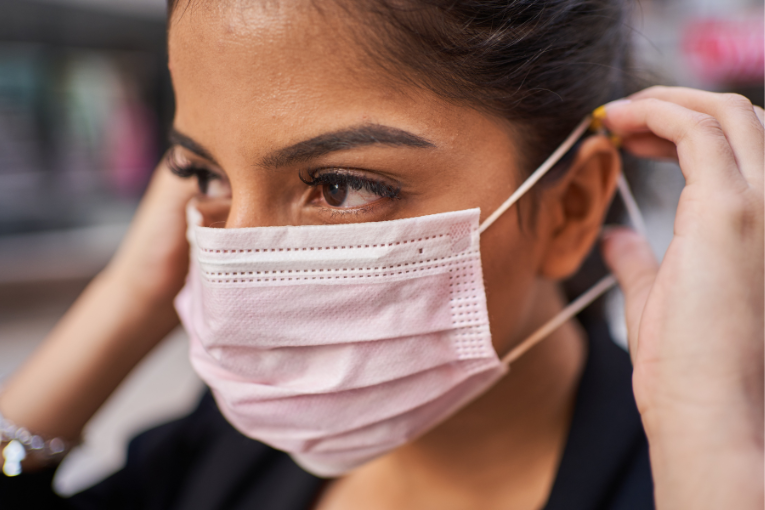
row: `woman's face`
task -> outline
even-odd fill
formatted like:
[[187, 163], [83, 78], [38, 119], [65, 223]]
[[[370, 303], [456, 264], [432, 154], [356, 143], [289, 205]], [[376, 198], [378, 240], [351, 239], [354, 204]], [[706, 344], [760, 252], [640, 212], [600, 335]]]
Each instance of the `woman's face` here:
[[[319, 11], [309, 2], [266, 2], [195, 2], [186, 8], [182, 2], [173, 15], [169, 37], [170, 66], [177, 102], [172, 159], [177, 167], [202, 169], [201, 185], [208, 193], [201, 201], [209, 225], [230, 228], [265, 226], [375, 222], [480, 207], [483, 220], [508, 198], [522, 181], [517, 163], [522, 150], [508, 124], [470, 108], [453, 105], [425, 90], [401, 84], [373, 66], [356, 41], [365, 31], [347, 12], [328, 6]], [[544, 268], [555, 221], [542, 207], [532, 228], [520, 229], [516, 205], [481, 236], [482, 260], [495, 348], [502, 354], [530, 327], [525, 322], [535, 285]]]

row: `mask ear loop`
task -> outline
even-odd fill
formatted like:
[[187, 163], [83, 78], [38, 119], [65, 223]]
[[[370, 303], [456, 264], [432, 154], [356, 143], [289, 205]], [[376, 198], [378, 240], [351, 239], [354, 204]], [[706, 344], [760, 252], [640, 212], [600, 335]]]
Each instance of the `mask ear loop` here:
[[[554, 153], [540, 166], [518, 190], [479, 226], [479, 234], [484, 231], [553, 167], [580, 138], [589, 129], [601, 134], [608, 136], [617, 147], [621, 143], [617, 136], [609, 136], [602, 123], [605, 113], [601, 106], [593, 114], [585, 118]], [[558, 314], [507, 353], [501, 360], [504, 365], [509, 365], [550, 334], [581, 311], [598, 298], [617, 284], [617, 279], [610, 274], [603, 278], [587, 291], [569, 304]], [[617, 180], [617, 187], [626, 209], [630, 222], [637, 232], [645, 236], [646, 232], [645, 222], [624, 175], [620, 173]]]
[[479, 234], [481, 234], [489, 227], [505, 212], [513, 205], [557, 163], [585, 133], [589, 129], [593, 123], [593, 117], [589, 114], [574, 130], [566, 139], [524, 183], [479, 226]]

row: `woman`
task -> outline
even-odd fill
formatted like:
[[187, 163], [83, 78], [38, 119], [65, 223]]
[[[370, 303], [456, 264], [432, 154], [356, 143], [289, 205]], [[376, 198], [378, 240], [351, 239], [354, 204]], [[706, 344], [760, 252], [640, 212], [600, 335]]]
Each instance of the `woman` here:
[[[603, 255], [625, 291], [632, 363], [605, 339], [601, 327], [568, 321], [522, 355], [517, 347], [566, 307], [557, 282], [574, 274], [596, 241], [622, 166], [619, 151], [604, 133], [569, 137], [576, 144], [568, 156], [507, 211], [500, 207], [562, 142], [596, 106], [628, 94], [625, 3], [617, 0], [512, 1], [214, 2], [181, 0], [170, 6], [169, 61], [177, 102], [171, 150], [159, 168], [120, 252], [82, 296], [42, 347], [4, 387], [0, 400], [3, 417], [47, 439], [76, 440], [85, 423], [132, 367], [179, 321], [172, 301], [189, 278], [175, 304], [191, 336], [193, 365], [211, 386], [222, 413], [246, 438], [224, 421], [207, 396], [190, 417], [149, 432], [132, 443], [126, 470], [70, 500], [57, 499], [47, 488], [53, 470], [28, 446], [23, 475], [3, 479], [3, 495], [29, 507], [34, 501], [54, 507], [402, 509], [413, 508], [652, 508], [715, 508], [762, 508], [763, 499], [763, 142], [762, 111], [741, 97], [684, 89], [652, 88], [610, 104], [598, 115], [633, 155], [678, 159], [687, 181], [679, 206], [674, 239], [660, 268], [642, 236], [622, 228], [603, 234]], [[189, 269], [185, 206], [195, 194], [189, 211], [192, 264]], [[498, 357], [514, 352], [507, 375]]]

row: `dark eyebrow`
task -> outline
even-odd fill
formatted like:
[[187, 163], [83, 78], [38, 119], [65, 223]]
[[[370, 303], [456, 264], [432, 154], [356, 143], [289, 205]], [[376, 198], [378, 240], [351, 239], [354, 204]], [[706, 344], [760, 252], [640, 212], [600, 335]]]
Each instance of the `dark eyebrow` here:
[[261, 165], [267, 167], [279, 167], [306, 161], [333, 152], [347, 150], [359, 147], [378, 144], [393, 146], [402, 146], [418, 148], [433, 148], [437, 146], [423, 138], [403, 130], [386, 126], [373, 124], [350, 128], [323, 134], [315, 137], [272, 152], [262, 159]]
[[183, 147], [216, 165], [217, 163], [209, 151], [203, 146], [186, 135], [182, 134], [173, 127], [168, 134], [168, 140], [171, 145], [178, 145]]

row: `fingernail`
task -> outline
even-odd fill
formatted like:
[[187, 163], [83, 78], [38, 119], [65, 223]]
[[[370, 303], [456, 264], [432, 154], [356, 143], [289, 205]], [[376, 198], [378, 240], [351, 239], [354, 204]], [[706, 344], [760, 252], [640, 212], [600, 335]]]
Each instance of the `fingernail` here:
[[623, 106], [631, 103], [633, 101], [629, 99], [618, 99], [620, 100], [613, 101], [603, 106], [603, 118], [615, 107]]
[[631, 103], [631, 100], [627, 99], [620, 99], [600, 106], [592, 112], [592, 122], [590, 128], [594, 131], [600, 131], [604, 126], [604, 122], [613, 107]]

